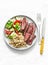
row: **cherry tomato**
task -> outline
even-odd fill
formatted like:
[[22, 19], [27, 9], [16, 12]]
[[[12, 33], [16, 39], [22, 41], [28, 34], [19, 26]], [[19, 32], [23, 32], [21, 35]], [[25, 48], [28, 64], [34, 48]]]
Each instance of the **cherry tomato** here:
[[14, 25], [17, 23], [20, 23], [20, 20], [15, 20]]
[[12, 32], [8, 30], [4, 30], [5, 34], [10, 35]]

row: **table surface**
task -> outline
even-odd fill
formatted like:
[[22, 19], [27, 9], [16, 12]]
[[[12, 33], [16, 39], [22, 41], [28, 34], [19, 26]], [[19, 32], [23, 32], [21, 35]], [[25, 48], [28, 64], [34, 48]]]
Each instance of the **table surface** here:
[[[46, 0], [0, 0], [0, 65], [17, 65], [15, 64], [20, 65], [33, 65], [31, 64], [36, 65], [44, 65], [44, 64], [48, 65], [48, 28], [47, 30], [48, 26], [48, 1]], [[39, 47], [40, 49], [39, 43], [36, 42], [35, 46], [27, 50], [23, 51], [18, 51], [14, 50], [7, 46], [5, 42], [4, 43], [3, 32], [4, 26], [7, 20], [13, 16], [18, 15], [26, 15], [30, 17], [37, 23], [36, 17], [37, 13], [41, 13], [42, 17], [42, 20], [45, 16], [46, 18], [46, 26], [45, 35], [45, 39], [44, 52], [42, 56], [41, 56], [39, 52]]]

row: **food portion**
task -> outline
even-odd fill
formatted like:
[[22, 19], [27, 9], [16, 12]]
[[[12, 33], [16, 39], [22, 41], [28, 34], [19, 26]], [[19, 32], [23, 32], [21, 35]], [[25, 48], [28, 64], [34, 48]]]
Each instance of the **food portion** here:
[[24, 41], [24, 37], [20, 31], [19, 35], [14, 32], [10, 35], [13, 36], [9, 43], [10, 44], [17, 48], [24, 47], [26, 46], [26, 42]]
[[19, 21], [17, 18], [12, 20], [13, 19], [8, 20], [8, 21], [5, 26], [4, 32], [6, 36], [9, 40], [9, 45], [10, 43], [13, 47], [18, 48], [27, 47], [27, 45], [31, 45], [33, 41], [36, 37], [35, 33], [36, 29], [36, 25], [32, 22], [33, 23], [29, 23], [26, 17], [22, 17], [24, 18], [20, 18]]

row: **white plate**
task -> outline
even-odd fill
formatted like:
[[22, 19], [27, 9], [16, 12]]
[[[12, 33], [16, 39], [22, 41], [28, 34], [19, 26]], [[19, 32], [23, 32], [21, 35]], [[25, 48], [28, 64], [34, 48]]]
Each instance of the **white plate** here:
[[[37, 33], [38, 35], [38, 29], [36, 24], [30, 17], [23, 15], [19, 15], [15, 16], [9, 19], [15, 20], [12, 18], [18, 18], [19, 19], [25, 17], [26, 17], [26, 18], [30, 24], [32, 22], [36, 25], [36, 29], [35, 33], [36, 37], [33, 41], [31, 45], [27, 45], [27, 47], [20, 48], [16, 48], [9, 44], [9, 42], [8, 37], [7, 39], [4, 33], [4, 39], [7, 44], [12, 48], [18, 50], [23, 50], [27, 49], [31, 47], [36, 43], [38, 37]], [[5, 30], [5, 27], [4, 28]]]

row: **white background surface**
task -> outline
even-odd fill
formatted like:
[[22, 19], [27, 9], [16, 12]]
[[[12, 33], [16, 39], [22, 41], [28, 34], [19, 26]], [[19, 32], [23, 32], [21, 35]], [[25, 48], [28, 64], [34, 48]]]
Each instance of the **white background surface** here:
[[[0, 0], [0, 65], [44, 65], [44, 64], [48, 65], [48, 0]], [[39, 50], [39, 46], [37, 42], [36, 45], [32, 48], [25, 51], [15, 51], [9, 48], [5, 43], [3, 37], [3, 29], [6, 22], [10, 17], [20, 14], [19, 15], [21, 14], [26, 15], [30, 17], [35, 21], [37, 22], [36, 19], [36, 15], [38, 12], [42, 14], [42, 20], [44, 16], [45, 18], [46, 16], [46, 28], [45, 37], [45, 41], [44, 52], [42, 56], [40, 55]]]

